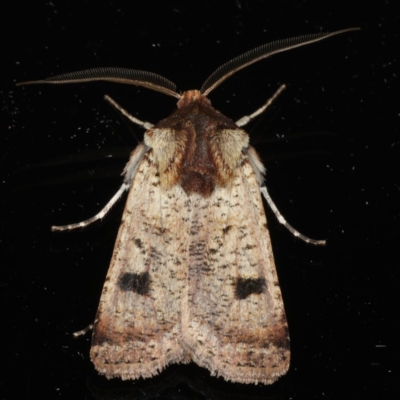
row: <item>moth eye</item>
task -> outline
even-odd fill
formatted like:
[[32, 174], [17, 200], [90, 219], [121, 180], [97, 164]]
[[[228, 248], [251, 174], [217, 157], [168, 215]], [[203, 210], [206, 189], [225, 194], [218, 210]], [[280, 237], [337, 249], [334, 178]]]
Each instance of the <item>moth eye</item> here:
[[148, 272], [138, 273], [125, 273], [121, 274], [118, 280], [118, 287], [123, 291], [130, 291], [135, 292], [141, 295], [146, 295], [149, 293], [150, 285], [150, 277]]
[[264, 278], [247, 278], [249, 279], [242, 278], [238, 278], [236, 282], [235, 297], [240, 300], [244, 300], [245, 299], [252, 294], [260, 294], [265, 292], [266, 282]]

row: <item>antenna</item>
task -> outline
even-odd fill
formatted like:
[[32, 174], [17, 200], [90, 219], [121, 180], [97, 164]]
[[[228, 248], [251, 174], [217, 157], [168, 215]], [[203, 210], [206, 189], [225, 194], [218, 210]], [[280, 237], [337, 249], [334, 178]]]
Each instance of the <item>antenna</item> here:
[[200, 91], [205, 96], [206, 96], [228, 78], [240, 70], [245, 68], [250, 65], [274, 54], [309, 44], [340, 34], [351, 31], [359, 30], [361, 28], [355, 27], [357, 28], [350, 28], [329, 33], [310, 34], [292, 38], [280, 40], [265, 44], [246, 52], [239, 56], [222, 65], [209, 76], [203, 84]]

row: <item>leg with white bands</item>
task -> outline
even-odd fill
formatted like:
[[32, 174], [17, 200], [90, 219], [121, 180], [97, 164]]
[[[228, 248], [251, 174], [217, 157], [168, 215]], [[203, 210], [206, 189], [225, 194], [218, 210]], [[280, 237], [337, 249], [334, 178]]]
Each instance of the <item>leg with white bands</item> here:
[[107, 101], [120, 112], [132, 122], [139, 125], [140, 126], [147, 130], [152, 128], [154, 125], [148, 122], [144, 122], [136, 118], [130, 114], [123, 108], [110, 97], [107, 95], [105, 95], [104, 98]]
[[251, 121], [253, 119], [262, 113], [270, 106], [286, 87], [286, 85], [282, 84], [278, 89], [271, 98], [269, 98], [265, 104], [250, 115], [249, 116], [245, 116], [236, 121], [236, 125], [240, 127], [245, 125]]
[[265, 186], [262, 186], [260, 189], [267, 202], [277, 218], [279, 222], [285, 226], [294, 236], [299, 238], [308, 243], [310, 243], [316, 245], [324, 245], [326, 244], [326, 240], [316, 240], [309, 238], [306, 236], [302, 234], [292, 227], [283, 217], [272, 200]]
[[119, 190], [117, 192], [102, 210], [97, 214], [93, 217], [84, 221], [77, 223], [61, 226], [52, 226], [51, 229], [53, 231], [62, 231], [85, 227], [94, 222], [104, 217], [112, 207], [119, 199], [125, 191], [129, 189], [130, 185], [131, 184], [123, 183]]

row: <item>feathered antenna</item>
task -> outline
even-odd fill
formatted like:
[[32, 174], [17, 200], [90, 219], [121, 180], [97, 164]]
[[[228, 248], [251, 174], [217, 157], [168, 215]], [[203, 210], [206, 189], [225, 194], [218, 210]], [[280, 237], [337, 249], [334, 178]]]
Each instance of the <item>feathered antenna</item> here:
[[337, 31], [330, 33], [323, 33], [306, 35], [288, 39], [280, 40], [265, 44], [254, 49], [250, 50], [222, 65], [209, 76], [203, 84], [200, 91], [205, 96], [206, 96], [228, 78], [240, 70], [252, 64], [277, 53], [282, 52], [298, 47], [313, 43], [327, 38], [336, 35], [355, 30], [361, 29], [357, 27]]
[[170, 96], [180, 99], [181, 95], [177, 93], [175, 84], [169, 80], [157, 74], [145, 71], [129, 69], [108, 67], [109, 68], [98, 68], [63, 74], [48, 78], [43, 80], [22, 82], [16, 85], [41, 84], [66, 84], [82, 82], [101, 81], [107, 81], [125, 84], [140, 86], [163, 93]]
[[[32, 84], [65, 84], [82, 82], [101, 81], [106, 81], [141, 86], [180, 99], [181, 95], [177, 92], [176, 85], [169, 80], [157, 74], [145, 71], [120, 68], [107, 67], [91, 69], [58, 75], [42, 80], [22, 82], [16, 86]], [[329, 33], [312, 34], [271, 42], [250, 50], [222, 65], [209, 76], [203, 84], [200, 91], [205, 96], [206, 96], [228, 78], [240, 70], [250, 65], [274, 54], [309, 44], [340, 34], [351, 31], [359, 30], [361, 28], [351, 28]]]

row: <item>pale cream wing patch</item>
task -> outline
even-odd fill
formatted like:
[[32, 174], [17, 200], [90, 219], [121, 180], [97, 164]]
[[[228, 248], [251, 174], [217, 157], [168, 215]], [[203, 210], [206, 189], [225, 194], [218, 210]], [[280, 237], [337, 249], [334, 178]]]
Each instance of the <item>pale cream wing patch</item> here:
[[108, 377], [119, 377], [123, 379], [132, 379], [154, 376], [169, 363], [189, 361], [180, 343], [182, 290], [187, 281], [187, 244], [191, 218], [188, 197], [178, 185], [167, 191], [161, 191], [159, 175], [149, 151], [143, 158], [136, 172], [128, 197], [110, 266], [103, 290], [94, 327], [91, 352], [91, 358], [97, 370]]
[[208, 199], [192, 194], [193, 208], [192, 226], [190, 231], [188, 285], [185, 289], [182, 306], [182, 333], [183, 341], [194, 362], [209, 369], [212, 373], [233, 381], [245, 383], [271, 383], [288, 370], [290, 356], [287, 324], [271, 247], [264, 209], [256, 176], [246, 155], [243, 155], [241, 166], [236, 169], [232, 185], [229, 189], [217, 188]]

